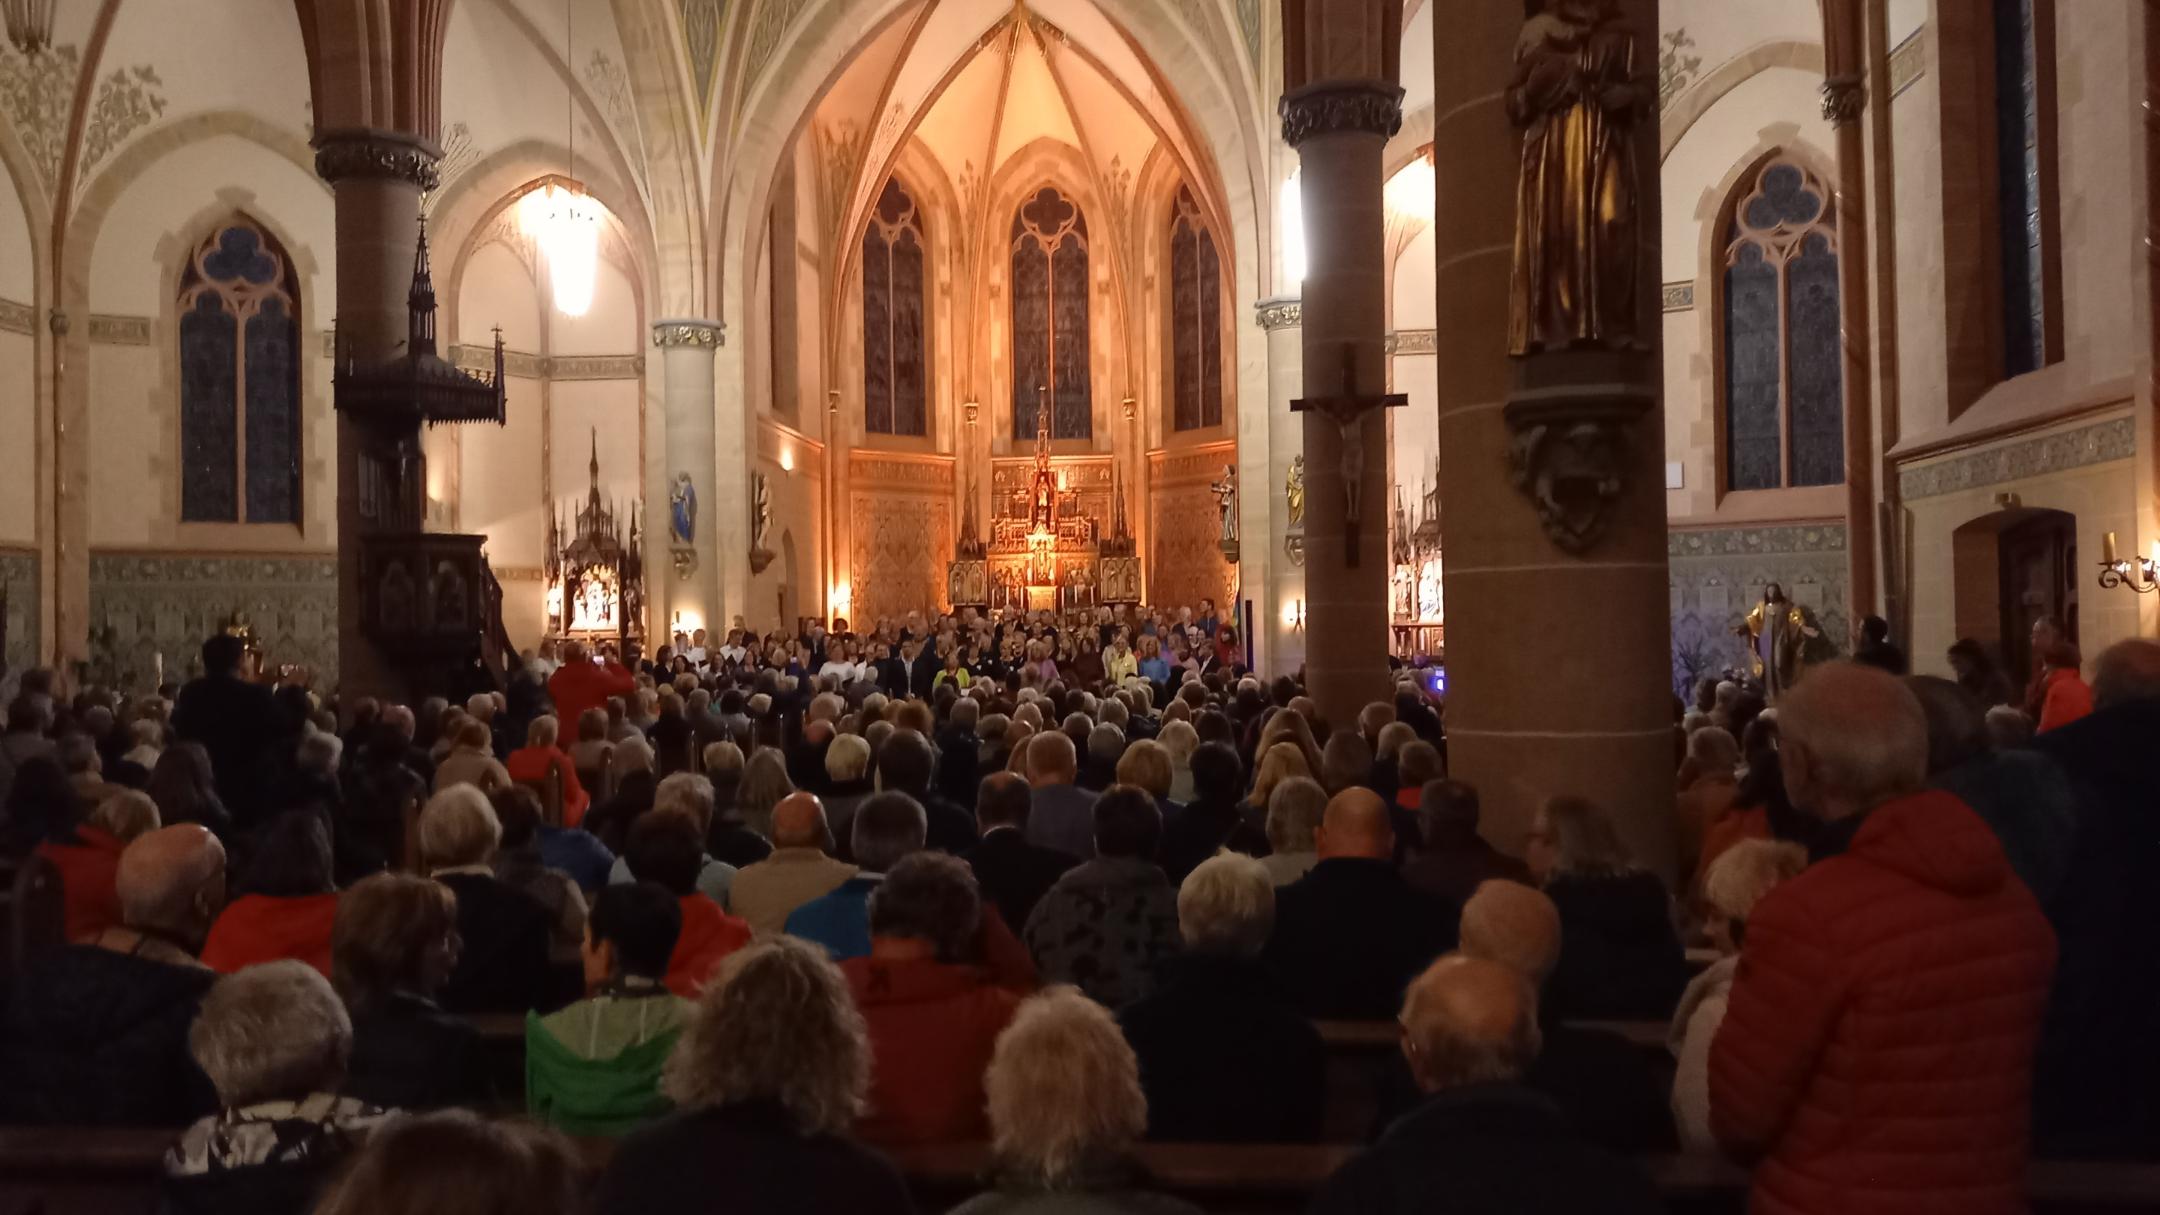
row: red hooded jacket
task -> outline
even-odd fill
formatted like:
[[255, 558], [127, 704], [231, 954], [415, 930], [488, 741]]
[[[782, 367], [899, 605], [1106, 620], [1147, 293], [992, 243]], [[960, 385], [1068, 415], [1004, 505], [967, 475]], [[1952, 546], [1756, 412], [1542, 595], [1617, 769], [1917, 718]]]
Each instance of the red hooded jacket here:
[[678, 897], [683, 919], [680, 934], [671, 956], [665, 982], [669, 990], [686, 999], [695, 999], [726, 957], [750, 942], [754, 933], [748, 922], [725, 912], [709, 897], [701, 892]]
[[990, 974], [977, 968], [928, 960], [900, 960], [865, 956], [841, 962], [868, 1028], [873, 1058], [870, 1098], [855, 1131], [864, 1141], [883, 1147], [982, 1141], [989, 1138], [984, 1080], [997, 1037], [1013, 1017], [1022, 996], [994, 984]]
[[565, 663], [548, 679], [548, 692], [563, 730], [573, 735], [579, 718], [586, 709], [604, 708], [609, 697], [631, 695], [637, 687], [635, 673], [612, 660], [603, 665], [586, 662]]
[[1954, 795], [1930, 791], [1885, 804], [1866, 816], [1846, 853], [1822, 861], [1770, 892], [1751, 914], [1727, 1014], [1711, 1050], [1712, 1129], [1729, 1151], [1759, 1160], [1749, 1209], [1757, 1215], [2013, 1215], [2024, 1212], [2033, 1057], [2057, 953], [2052, 929], [1985, 822]]

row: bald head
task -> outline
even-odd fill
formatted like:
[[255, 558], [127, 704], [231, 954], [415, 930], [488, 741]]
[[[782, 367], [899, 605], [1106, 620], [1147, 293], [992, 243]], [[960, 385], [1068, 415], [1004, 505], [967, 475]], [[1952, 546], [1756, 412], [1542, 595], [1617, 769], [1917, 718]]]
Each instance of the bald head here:
[[1792, 803], [1829, 821], [1844, 819], [1922, 788], [1927, 775], [1929, 734], [1926, 716], [1917, 698], [1900, 680], [1879, 669], [1848, 663], [1837, 663], [1814, 668], [1778, 701], [1781, 768]]
[[1513, 881], [1486, 880], [1463, 906], [1460, 923], [1461, 952], [1469, 957], [1500, 963], [1524, 977], [1534, 986], [1541, 987], [1558, 962], [1562, 944], [1562, 927], [1556, 906], [1543, 891]]
[[2135, 700], [2160, 699], [2160, 642], [2147, 639], [2129, 639], [2111, 646], [2100, 654], [2091, 688], [2096, 709], [2104, 709]]
[[1518, 1081], [1535, 1059], [1541, 1046], [1534, 991], [1518, 972], [1500, 963], [1456, 954], [1444, 955], [1409, 986], [1401, 1016], [1404, 1054], [1421, 1089], [1429, 1094], [1476, 1083]]
[[829, 851], [831, 846], [831, 835], [824, 808], [816, 795], [806, 792], [794, 792], [776, 803], [773, 811], [772, 842], [777, 848], [802, 847], [818, 848]]
[[1337, 794], [1326, 805], [1321, 826], [1316, 835], [1316, 852], [1321, 859], [1342, 858], [1393, 859], [1394, 835], [1387, 807], [1376, 792], [1358, 786]]
[[156, 931], [190, 942], [201, 941], [224, 902], [226, 855], [217, 838], [199, 824], [180, 824], [149, 832], [130, 843], [122, 854], [114, 883], [125, 925]]

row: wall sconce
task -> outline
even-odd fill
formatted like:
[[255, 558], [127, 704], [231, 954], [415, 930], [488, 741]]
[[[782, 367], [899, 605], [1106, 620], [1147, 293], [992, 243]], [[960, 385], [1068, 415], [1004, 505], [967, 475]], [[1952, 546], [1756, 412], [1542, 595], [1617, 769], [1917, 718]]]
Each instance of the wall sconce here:
[[792, 447], [781, 447], [778, 457], [778, 463], [783, 472], [793, 472], [795, 464], [795, 459]]
[[1296, 598], [1284, 611], [1284, 621], [1293, 633], [1301, 633], [1305, 630], [1306, 618], [1304, 601]]
[[2103, 590], [2127, 587], [2137, 594], [2149, 594], [2160, 590], [2160, 540], [2153, 543], [2151, 556], [2118, 559], [2116, 532], [2105, 533], [2103, 557], [2098, 581]]

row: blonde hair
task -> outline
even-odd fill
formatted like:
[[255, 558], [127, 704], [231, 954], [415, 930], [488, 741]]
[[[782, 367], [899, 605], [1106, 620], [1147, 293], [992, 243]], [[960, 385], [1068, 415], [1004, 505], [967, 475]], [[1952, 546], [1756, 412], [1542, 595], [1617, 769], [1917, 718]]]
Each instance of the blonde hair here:
[[[1381, 759], [1398, 756], [1402, 748], [1418, 740], [1415, 730], [1407, 723], [1396, 720], [1390, 720], [1377, 731], [1375, 751], [1376, 758]], [[1394, 711], [1390, 707], [1387, 711], [1391, 718]]]
[[707, 744], [702, 753], [703, 768], [708, 773], [718, 772], [740, 774], [745, 764], [745, 758], [740, 747], [735, 742], [723, 740]]
[[1117, 783], [1134, 785], [1145, 789], [1156, 797], [1167, 797], [1173, 777], [1171, 754], [1162, 744], [1153, 740], [1140, 740], [1130, 744], [1116, 765], [1115, 774]]
[[1703, 881], [1704, 899], [1716, 913], [1732, 921], [1745, 922], [1755, 905], [1777, 885], [1802, 873], [1809, 861], [1805, 850], [1795, 843], [1758, 839], [1740, 841], [1719, 855], [1707, 869]]
[[827, 776], [834, 781], [852, 781], [862, 778], [868, 768], [873, 753], [870, 743], [858, 734], [843, 733], [833, 739], [825, 754], [824, 765]]
[[867, 1029], [841, 972], [819, 946], [786, 936], [762, 940], [730, 954], [695, 1005], [663, 1072], [662, 1092], [682, 1107], [713, 1107], [754, 1100], [774, 1100], [787, 1110], [803, 1134], [845, 1134], [861, 1110], [868, 1089], [870, 1061]]
[[1003, 1169], [1018, 1182], [1049, 1190], [1069, 1189], [1086, 1176], [1090, 1165], [1123, 1154], [1146, 1129], [1147, 1106], [1134, 1053], [1109, 1012], [1070, 986], [1052, 986], [1022, 1003], [1009, 1026], [999, 1035], [985, 1080], [994, 1150]]
[[1263, 752], [1252, 790], [1251, 799], [1254, 803], [1265, 806], [1278, 786], [1288, 779], [1313, 776], [1303, 751], [1294, 742], [1286, 740], [1275, 743]]
[[1188, 763], [1199, 745], [1197, 730], [1187, 721], [1180, 718], [1166, 721], [1159, 732], [1156, 740], [1169, 752], [1174, 764]]
[[96, 806], [87, 819], [89, 825], [105, 831], [123, 843], [131, 842], [144, 834], [159, 829], [161, 822], [158, 806], [147, 794], [131, 789], [107, 797]]

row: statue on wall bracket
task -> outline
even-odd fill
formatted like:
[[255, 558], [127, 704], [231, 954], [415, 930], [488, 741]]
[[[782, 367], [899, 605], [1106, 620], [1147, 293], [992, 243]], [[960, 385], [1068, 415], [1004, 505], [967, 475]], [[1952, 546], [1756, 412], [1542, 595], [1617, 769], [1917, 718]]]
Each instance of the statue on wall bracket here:
[[1302, 566], [1304, 561], [1305, 468], [1304, 455], [1300, 453], [1293, 456], [1286, 474], [1285, 491], [1288, 526], [1284, 541], [1285, 554], [1294, 566]]
[[1513, 387], [1504, 414], [1511, 433], [1509, 460], [1513, 483], [1532, 500], [1548, 538], [1571, 555], [1588, 552], [1605, 535], [1613, 508], [1627, 489], [1631, 430], [1657, 404], [1658, 370], [1651, 349], [1641, 339], [1644, 302], [1637, 288], [1641, 225], [1637, 127], [1656, 97], [1654, 80], [1640, 72], [1638, 39], [1613, 0], [1545, 0], [1541, 11], [1526, 21], [1516, 44], [1514, 75], [1504, 98], [1511, 121], [1523, 131], [1510, 297], [1509, 352], [1514, 361]]
[[748, 557], [752, 574], [760, 574], [769, 566], [775, 555], [766, 545], [772, 516], [769, 481], [763, 471], [755, 471], [751, 473], [750, 492], [750, 545]]
[[697, 508], [697, 496], [691, 476], [687, 471], [677, 472], [670, 493], [670, 527], [672, 538], [678, 545], [694, 545]]

